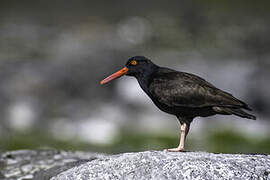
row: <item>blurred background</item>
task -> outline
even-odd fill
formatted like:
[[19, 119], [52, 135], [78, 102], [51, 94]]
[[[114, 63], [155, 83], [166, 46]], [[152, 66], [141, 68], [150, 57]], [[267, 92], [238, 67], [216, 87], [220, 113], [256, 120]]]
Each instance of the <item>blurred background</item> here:
[[257, 121], [242, 119], [235, 116], [215, 116], [207, 118], [197, 118], [193, 121], [187, 141], [187, 149], [194, 151], [202, 151], [236, 153], [270, 153], [270, 85], [269, 81], [270, 75], [270, 1], [266, 0], [257, 1], [249, 0], [229, 1], [225, 0], [215, 1], [211, 0], [199, 1], [130, 1], [119, 0], [114, 1], [74, 0], [68, 1], [60, 0], [54, 1], [30, 0], [26, 1], [2, 0], [0, 9], [0, 151], [20, 149], [55, 148], [70, 150], [80, 150], [112, 153], [148, 150], [160, 150], [178, 145], [180, 125], [175, 117], [161, 112], [142, 91], [134, 78], [124, 77], [104, 86], [99, 85], [99, 81], [124, 66], [129, 56], [144, 55], [160, 65], [197, 74], [222, 89], [245, 101], [255, 110], [251, 112], [257, 116]]

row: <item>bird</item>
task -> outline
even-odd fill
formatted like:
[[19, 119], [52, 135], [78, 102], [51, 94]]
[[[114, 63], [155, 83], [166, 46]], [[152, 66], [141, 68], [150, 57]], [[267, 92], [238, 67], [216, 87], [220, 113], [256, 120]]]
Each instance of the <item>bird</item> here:
[[159, 66], [155, 64], [149, 59], [143, 56], [135, 56], [130, 58], [122, 69], [109, 76], [100, 82], [101, 85], [105, 84], [124, 75], [128, 76], [132, 76], [136, 78], [141, 88], [150, 98], [157, 107], [162, 111], [176, 116], [180, 123], [180, 141], [178, 147], [165, 150], [172, 152], [184, 152], [185, 141], [190, 129], [190, 125], [195, 117], [206, 117], [218, 114], [223, 115], [235, 115], [244, 118], [256, 120], [256, 116], [247, 113], [243, 110], [251, 111], [252, 109], [244, 102], [234, 97], [233, 95], [218, 88], [204, 79], [196, 75], [190, 73], [178, 71], [168, 68]]

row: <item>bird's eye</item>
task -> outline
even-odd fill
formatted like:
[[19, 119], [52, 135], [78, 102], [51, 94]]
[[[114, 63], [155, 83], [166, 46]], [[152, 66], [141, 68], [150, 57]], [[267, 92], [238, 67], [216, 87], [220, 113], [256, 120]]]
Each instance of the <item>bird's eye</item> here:
[[137, 61], [135, 60], [133, 60], [129, 63], [134, 66], [137, 65]]

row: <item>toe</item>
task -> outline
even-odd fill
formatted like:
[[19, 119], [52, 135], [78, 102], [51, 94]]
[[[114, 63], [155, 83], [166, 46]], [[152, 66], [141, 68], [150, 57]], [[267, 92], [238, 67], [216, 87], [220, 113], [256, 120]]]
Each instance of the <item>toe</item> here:
[[169, 149], [166, 149], [166, 151], [171, 152], [184, 152], [184, 148], [173, 148]]

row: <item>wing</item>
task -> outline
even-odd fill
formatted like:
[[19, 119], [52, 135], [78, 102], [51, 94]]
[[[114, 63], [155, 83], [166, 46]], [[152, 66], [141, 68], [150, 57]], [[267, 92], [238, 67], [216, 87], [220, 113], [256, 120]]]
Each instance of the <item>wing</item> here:
[[175, 106], [189, 107], [196, 108], [211, 106], [230, 107], [240, 107], [244, 108], [249, 109], [247, 105], [243, 102], [237, 99], [230, 94], [218, 89], [208, 82], [201, 78], [195, 75], [187, 73], [170, 70], [164, 70], [157, 73], [152, 80], [149, 86], [150, 93], [158, 102], [166, 105], [170, 107]]

